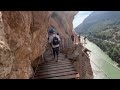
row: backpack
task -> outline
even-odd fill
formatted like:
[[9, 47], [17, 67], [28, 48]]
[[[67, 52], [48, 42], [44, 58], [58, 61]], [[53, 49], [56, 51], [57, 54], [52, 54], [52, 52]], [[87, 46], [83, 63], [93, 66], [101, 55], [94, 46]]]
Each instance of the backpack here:
[[59, 41], [57, 37], [55, 37], [57, 36], [53, 37], [53, 45], [58, 45], [59, 43]]

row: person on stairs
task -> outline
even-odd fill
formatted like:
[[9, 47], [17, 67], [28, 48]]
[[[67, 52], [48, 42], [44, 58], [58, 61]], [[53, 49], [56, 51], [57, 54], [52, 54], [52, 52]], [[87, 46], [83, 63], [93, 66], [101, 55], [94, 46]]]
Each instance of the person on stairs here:
[[59, 34], [58, 36], [54, 29], [52, 29], [49, 31], [51, 34], [51, 36], [49, 38], [49, 43], [51, 44], [53, 52], [54, 58], [55, 60], [55, 56], [57, 56], [57, 60], [55, 61], [58, 61], [59, 51], [60, 43], [60, 39]]

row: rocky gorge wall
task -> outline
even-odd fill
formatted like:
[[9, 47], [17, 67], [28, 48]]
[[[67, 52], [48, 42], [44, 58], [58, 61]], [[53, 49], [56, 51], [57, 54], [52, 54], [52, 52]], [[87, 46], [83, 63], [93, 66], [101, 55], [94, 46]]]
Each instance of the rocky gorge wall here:
[[63, 41], [62, 42], [63, 46], [67, 47], [71, 45], [71, 40], [70, 36], [72, 35], [72, 22], [74, 18], [74, 15], [78, 12], [70, 11], [72, 12], [68, 11], [64, 12], [65, 11], [60, 12], [58, 11], [52, 12], [54, 11], [2, 11], [0, 15], [3, 15], [0, 17], [2, 21], [0, 23], [0, 79], [26, 79], [30, 78], [33, 74], [33, 70], [32, 65], [34, 63], [35, 59], [42, 55], [45, 51], [47, 46], [48, 32], [48, 27], [52, 25], [56, 28], [60, 35]]
[[50, 19], [50, 26], [54, 26], [56, 29], [58, 33], [59, 31], [60, 38], [61, 36], [62, 48], [70, 47], [72, 44], [72, 42], [71, 35], [75, 34], [73, 32], [73, 24], [72, 24], [74, 17], [78, 12], [76, 11], [55, 11], [57, 12], [53, 12]]

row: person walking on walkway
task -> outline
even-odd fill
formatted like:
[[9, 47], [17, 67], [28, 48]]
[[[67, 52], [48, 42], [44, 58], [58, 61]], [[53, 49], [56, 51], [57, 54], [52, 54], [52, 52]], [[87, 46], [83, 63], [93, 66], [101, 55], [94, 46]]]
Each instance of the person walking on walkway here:
[[84, 39], [84, 43], [86, 43], [86, 39], [87, 37], [85, 35]]
[[78, 35], [78, 41], [80, 44], [80, 35]]
[[71, 38], [74, 45], [75, 38], [74, 40], [74, 35], [72, 33]]
[[51, 44], [53, 52], [54, 58], [54, 60], [57, 55], [57, 60], [55, 61], [58, 61], [59, 51], [60, 43], [60, 39], [59, 34], [58, 36], [54, 29], [52, 29], [50, 30], [51, 36], [49, 38], [49, 43]]

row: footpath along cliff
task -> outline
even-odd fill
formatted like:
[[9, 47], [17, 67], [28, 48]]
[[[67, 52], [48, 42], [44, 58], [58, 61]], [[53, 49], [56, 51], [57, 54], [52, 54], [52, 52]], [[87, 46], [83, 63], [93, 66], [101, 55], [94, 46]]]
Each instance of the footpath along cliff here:
[[[73, 30], [73, 26], [72, 24], [74, 17], [77, 13], [78, 12], [72, 11], [26, 11], [2, 11], [0, 14], [0, 79], [28, 79], [33, 76], [34, 71], [33, 69], [38, 61], [38, 57], [39, 59], [44, 53], [46, 51], [48, 42], [47, 43], [48, 37], [48, 29], [50, 26], [54, 26], [59, 33], [62, 41], [62, 48], [64, 53], [69, 57], [69, 54], [71, 53], [74, 56], [75, 56], [73, 52], [69, 52], [71, 51], [71, 48], [74, 51], [76, 51], [76, 47], [75, 49], [72, 43], [71, 36], [73, 33], [74, 35], [72, 28]], [[83, 79], [82, 75], [86, 77], [83, 78], [90, 77], [89, 78], [93, 76], [90, 72], [90, 75], [87, 71], [92, 72], [89, 59], [85, 62], [85, 59], [81, 65], [85, 66], [82, 68], [85, 70], [80, 69], [85, 72], [81, 74], [81, 79], [82, 77]], [[78, 68], [76, 64], [74, 64], [76, 68]], [[77, 35], [75, 38], [77, 39]], [[74, 58], [72, 57], [70, 57], [70, 58]], [[82, 56], [82, 51], [81, 54]], [[78, 71], [79, 72], [80, 68]]]

